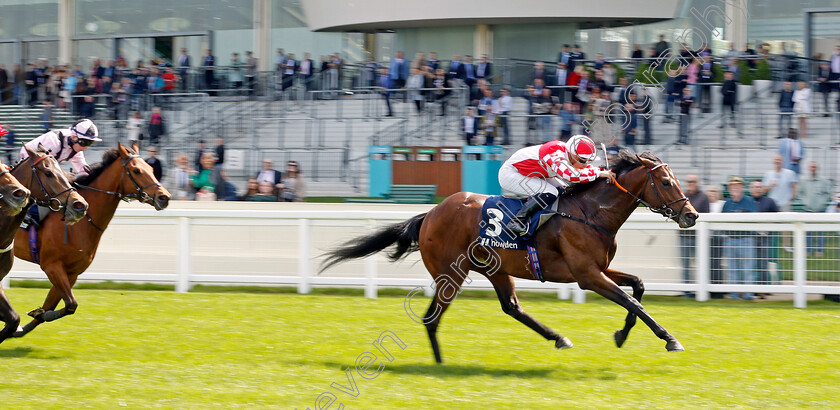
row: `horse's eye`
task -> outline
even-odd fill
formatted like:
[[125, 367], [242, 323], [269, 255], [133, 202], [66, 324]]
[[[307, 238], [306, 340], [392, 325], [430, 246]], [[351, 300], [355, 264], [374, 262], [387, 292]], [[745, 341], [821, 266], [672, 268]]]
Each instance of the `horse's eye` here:
[[137, 174], [137, 175], [141, 174], [140, 170], [139, 169], [135, 169], [134, 171], [133, 169], [133, 173]]
[[662, 183], [664, 187], [671, 187], [671, 185], [670, 180], [666, 179], [664, 179]]
[[47, 171], [46, 173], [45, 171], [45, 176], [49, 178], [53, 178], [54, 176], [53, 172], [49, 171]]

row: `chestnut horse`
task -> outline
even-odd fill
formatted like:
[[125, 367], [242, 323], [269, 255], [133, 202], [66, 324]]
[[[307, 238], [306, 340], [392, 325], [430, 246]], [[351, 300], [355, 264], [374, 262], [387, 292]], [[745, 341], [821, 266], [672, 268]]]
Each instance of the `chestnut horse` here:
[[[93, 165], [88, 175], [77, 178], [74, 184], [90, 205], [86, 218], [72, 226], [67, 227], [62, 223], [59, 215], [52, 214], [45, 219], [39, 232], [38, 245], [40, 252], [40, 266], [52, 284], [43, 306], [30, 312], [33, 320], [15, 333], [13, 337], [22, 337], [42, 323], [55, 320], [74, 313], [78, 305], [72, 291], [79, 274], [83, 273], [92, 262], [102, 235], [116, 211], [120, 201], [137, 200], [151, 205], [159, 211], [167, 207], [170, 195], [154, 176], [152, 168], [136, 153], [138, 149], [136, 144], [130, 149], [119, 144], [116, 148], [106, 151], [101, 162]], [[16, 257], [32, 262], [26, 234], [22, 229], [17, 235], [14, 249]], [[59, 300], [64, 300], [64, 308], [56, 312]]]
[[[50, 155], [39, 145], [37, 151], [24, 146], [28, 154], [28, 158], [16, 164], [10, 173], [18, 180], [25, 184], [28, 189], [27, 199], [23, 201], [16, 198], [17, 204], [22, 204], [26, 210], [33, 201], [36, 206], [44, 206], [57, 213], [61, 213], [66, 223], [74, 223], [78, 221], [85, 215], [87, 208], [87, 203], [72, 186], [56, 159]], [[4, 278], [13, 266], [12, 243], [26, 212], [8, 212], [0, 216], [0, 245], [10, 242], [8, 246], [0, 250], [0, 279]], [[5, 324], [0, 334], [0, 343], [9, 337], [17, 330], [20, 321], [19, 316], [12, 307], [1, 288], [0, 291], [0, 318]]]
[[[534, 235], [545, 281], [564, 283], [577, 282], [581, 288], [591, 290], [623, 307], [628, 311], [624, 328], [614, 333], [615, 343], [621, 348], [638, 316], [661, 339], [665, 340], [667, 351], [684, 351], [678, 340], [648, 314], [640, 303], [644, 290], [642, 282], [638, 277], [608, 268], [617, 248], [614, 236], [640, 202], [655, 211], [677, 222], [683, 228], [692, 227], [699, 216], [683, 193], [676, 178], [668, 166], [648, 152], [638, 156], [623, 150], [611, 168], [617, 176], [615, 184], [608, 184], [603, 178], [591, 183], [574, 185], [559, 199], [558, 215], [550, 219]], [[462, 283], [470, 270], [478, 272], [490, 280], [501, 303], [502, 310], [555, 344], [556, 348], [570, 348], [572, 342], [536, 320], [523, 310], [514, 291], [514, 277], [533, 280], [535, 276], [523, 250], [489, 249], [478, 245], [482, 207], [487, 196], [461, 191], [452, 195], [428, 212], [401, 223], [390, 225], [369, 235], [354, 239], [329, 252], [322, 271], [338, 262], [368, 256], [396, 243], [396, 249], [388, 256], [395, 261], [419, 249], [425, 266], [435, 281], [435, 296], [426, 314], [422, 317], [414, 314], [410, 307], [411, 295], [406, 299], [406, 310], [414, 320], [425, 324], [436, 361], [442, 362], [436, 334], [441, 317], [460, 289]], [[632, 298], [618, 286], [631, 286], [633, 291]]]

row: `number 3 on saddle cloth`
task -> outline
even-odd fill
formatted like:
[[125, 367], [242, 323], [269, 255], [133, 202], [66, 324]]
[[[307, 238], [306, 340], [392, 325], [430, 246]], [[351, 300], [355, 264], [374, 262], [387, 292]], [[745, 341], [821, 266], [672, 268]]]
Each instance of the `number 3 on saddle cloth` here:
[[545, 281], [540, 268], [536, 247], [533, 237], [537, 230], [541, 226], [556, 214], [557, 201], [545, 205], [545, 207], [536, 211], [527, 222], [527, 235], [518, 236], [504, 228], [517, 213], [528, 198], [510, 198], [502, 196], [491, 196], [486, 199], [482, 209], [482, 218], [479, 224], [480, 228], [479, 245], [494, 248], [517, 250], [527, 250], [532, 272], [537, 280]]

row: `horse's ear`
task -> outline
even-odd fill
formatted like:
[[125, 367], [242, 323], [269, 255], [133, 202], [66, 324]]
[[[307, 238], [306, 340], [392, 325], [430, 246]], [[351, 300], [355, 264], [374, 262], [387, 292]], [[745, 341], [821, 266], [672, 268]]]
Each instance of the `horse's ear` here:
[[650, 160], [636, 154], [636, 158], [646, 167], [650, 169], [651, 168], [654, 166], [654, 163]]
[[119, 142], [118, 143], [118, 151], [120, 155], [120, 156], [124, 158], [129, 156], [130, 155], [124, 146]]
[[37, 158], [41, 156], [41, 154], [37, 151], [45, 151], [40, 143], [39, 142], [38, 147], [39, 148], [36, 152], [36, 150], [32, 150], [28, 145], [24, 144], [24, 148], [28, 154], [30, 156], [28, 157]]
[[133, 141], [131, 147], [135, 152], [139, 154], [140, 152], [139, 146], [137, 142], [135, 141]]

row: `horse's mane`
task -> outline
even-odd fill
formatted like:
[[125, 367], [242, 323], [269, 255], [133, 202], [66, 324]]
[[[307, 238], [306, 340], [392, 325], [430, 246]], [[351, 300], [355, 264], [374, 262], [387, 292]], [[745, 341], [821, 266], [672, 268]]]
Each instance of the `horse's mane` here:
[[[118, 148], [113, 148], [108, 150], [104, 153], [101, 161], [90, 166], [89, 174], [80, 176], [75, 179], [75, 183], [82, 185], [88, 185], [97, 179], [105, 170], [109, 166], [118, 159], [120, 158], [120, 156]], [[124, 147], [131, 156], [135, 154], [134, 150], [129, 147]]]
[[[616, 156], [616, 161], [610, 165], [610, 169], [618, 176], [643, 165], [639, 158], [643, 158], [651, 161], [655, 164], [661, 163], [661, 160], [649, 152], [636, 155], [628, 150], [622, 148]], [[599, 178], [595, 182], [574, 184], [569, 187], [564, 193], [568, 195], [574, 195], [579, 194], [605, 181]]]

